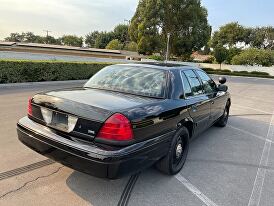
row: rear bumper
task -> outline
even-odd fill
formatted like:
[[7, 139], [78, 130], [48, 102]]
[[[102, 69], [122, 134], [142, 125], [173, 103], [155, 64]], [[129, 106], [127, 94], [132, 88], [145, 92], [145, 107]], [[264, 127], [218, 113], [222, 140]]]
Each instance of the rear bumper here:
[[91, 144], [85, 143], [75, 140], [71, 140], [58, 135], [48, 128], [33, 121], [27, 117], [23, 117], [17, 124], [17, 131], [19, 140], [24, 144], [35, 151], [62, 164], [74, 169], [97, 177], [113, 179], [119, 178], [125, 175], [138, 172], [141, 170], [150, 166], [166, 154], [168, 150], [171, 138], [174, 132], [169, 133], [150, 140], [139, 143], [120, 149], [111, 148], [107, 149]]

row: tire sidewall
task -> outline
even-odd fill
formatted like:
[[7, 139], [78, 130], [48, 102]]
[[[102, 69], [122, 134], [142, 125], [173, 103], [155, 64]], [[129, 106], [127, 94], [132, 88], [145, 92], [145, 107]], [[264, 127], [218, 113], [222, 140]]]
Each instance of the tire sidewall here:
[[[189, 148], [189, 133], [187, 128], [185, 127], [181, 127], [176, 133], [173, 138], [171, 144], [170, 149], [168, 154], [169, 158], [169, 166], [170, 174], [176, 174], [181, 171], [181, 170], [185, 163], [187, 156]], [[182, 158], [177, 166], [174, 166], [173, 161], [173, 156], [177, 145], [177, 141], [180, 136], [184, 145], [182, 146], [184, 146]]]

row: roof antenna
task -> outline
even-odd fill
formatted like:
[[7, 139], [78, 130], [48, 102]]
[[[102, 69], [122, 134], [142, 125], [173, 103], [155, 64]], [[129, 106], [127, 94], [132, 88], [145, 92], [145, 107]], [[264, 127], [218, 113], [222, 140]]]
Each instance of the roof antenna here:
[[172, 35], [169, 33], [167, 33], [167, 45], [166, 54], [166, 58], [165, 63], [167, 63], [168, 62], [169, 52], [170, 36]]

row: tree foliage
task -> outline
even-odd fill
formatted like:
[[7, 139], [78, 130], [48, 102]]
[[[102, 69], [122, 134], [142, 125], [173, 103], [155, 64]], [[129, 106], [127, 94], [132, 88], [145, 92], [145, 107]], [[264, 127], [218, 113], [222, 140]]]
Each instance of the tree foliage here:
[[62, 44], [69, 46], [82, 47], [83, 42], [83, 38], [82, 37], [78, 37], [74, 35], [64, 35], [61, 39]]
[[113, 31], [115, 39], [117, 39], [124, 44], [125, 43], [128, 41], [129, 33], [128, 35], [129, 26], [124, 24], [120, 24], [116, 26]]
[[22, 32], [21, 34], [17, 33], [11, 33], [10, 36], [5, 38], [5, 41], [18, 42], [33, 43], [50, 44], [61, 45], [61, 39], [59, 38], [55, 38], [52, 36], [43, 37], [35, 34], [31, 32]]
[[14, 42], [23, 42], [24, 40], [23, 32], [22, 34], [16, 33], [11, 33], [10, 36], [5, 38], [5, 41]]
[[115, 50], [121, 50], [123, 48], [123, 44], [117, 39], [113, 39], [115, 40], [110, 41], [106, 47], [106, 49]]
[[227, 46], [230, 48], [235, 47], [233, 48], [237, 47], [237, 45], [241, 43], [245, 46], [249, 46], [254, 48], [265, 49], [270, 49], [274, 50], [274, 27], [269, 26], [267, 27], [261, 27], [253, 28], [245, 27], [241, 25], [237, 22], [232, 22], [220, 27], [219, 31], [214, 32], [213, 36], [210, 42], [211, 43], [211, 47], [215, 48], [217, 46]]
[[88, 46], [92, 48], [96, 46], [95, 45], [96, 40], [100, 34], [100, 32], [98, 31], [93, 31], [86, 35], [85, 42]]
[[232, 22], [220, 27], [219, 31], [214, 32], [213, 36], [211, 40], [211, 45], [214, 49], [217, 46], [227, 46], [230, 48], [235, 47], [237, 43], [242, 42], [246, 42], [248, 38], [249, 34], [249, 32], [242, 26], [237, 22]]
[[98, 36], [95, 41], [95, 47], [97, 48], [104, 49], [107, 45], [108, 43], [114, 39], [114, 33], [112, 32], [101, 32]]
[[219, 46], [215, 48], [214, 51], [214, 56], [217, 62], [221, 65], [227, 58], [229, 54], [227, 49], [222, 46]]
[[272, 27], [268, 26], [270, 27], [259, 27], [251, 29], [250, 28], [250, 33], [249, 42], [251, 46], [252, 47], [260, 49], [270, 49], [274, 50], [274, 27]]
[[138, 48], [138, 46], [136, 42], [130, 42], [126, 43], [123, 49], [128, 51], [137, 52]]
[[249, 65], [254, 66], [252, 65], [270, 66], [274, 65], [274, 52], [270, 50], [266, 50], [262, 49], [251, 48], [243, 51], [238, 55], [234, 56], [231, 62], [235, 65]]
[[211, 28], [208, 24], [207, 17], [207, 10], [201, 6], [201, 2], [198, 0], [140, 0], [134, 16], [133, 16], [129, 30], [131, 40], [137, 42], [139, 53], [146, 54], [151, 54], [157, 52], [163, 53], [165, 50], [165, 44], [167, 37], [167, 33], [171, 34], [170, 46], [171, 54], [178, 56], [190, 55], [193, 50], [197, 50], [205, 46], [209, 39], [210, 38]]

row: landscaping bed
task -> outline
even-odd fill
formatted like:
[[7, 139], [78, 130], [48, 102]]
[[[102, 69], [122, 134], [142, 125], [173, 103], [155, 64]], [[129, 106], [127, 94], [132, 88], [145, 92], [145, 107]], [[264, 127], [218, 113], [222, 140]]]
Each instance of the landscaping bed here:
[[274, 78], [274, 76], [270, 76], [268, 73], [264, 72], [254, 71], [250, 72], [246, 71], [239, 71], [223, 70], [217, 70], [210, 68], [201, 68], [209, 74], [227, 75], [236, 76], [241, 76], [252, 77], [269, 78]]

